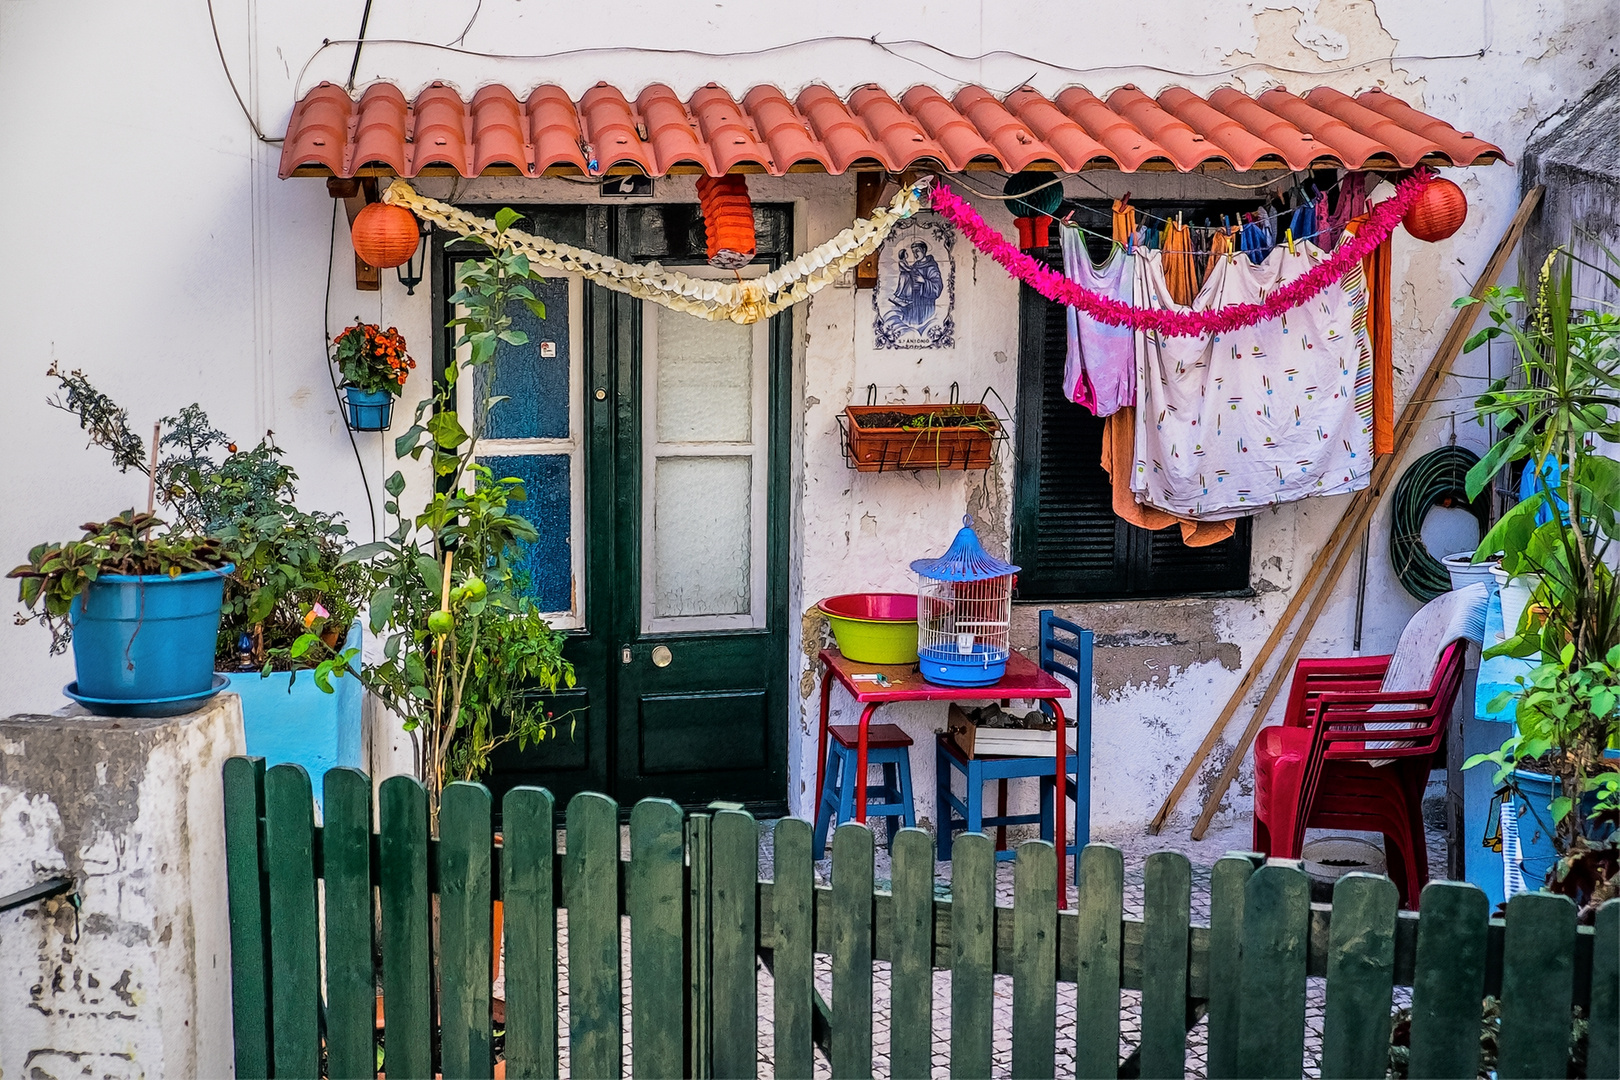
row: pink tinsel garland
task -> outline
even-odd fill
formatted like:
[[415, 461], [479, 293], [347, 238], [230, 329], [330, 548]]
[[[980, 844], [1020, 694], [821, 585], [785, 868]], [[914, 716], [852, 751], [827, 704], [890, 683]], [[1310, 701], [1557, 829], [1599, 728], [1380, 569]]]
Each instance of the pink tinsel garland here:
[[1328, 258], [1272, 293], [1260, 304], [1233, 304], [1214, 310], [1185, 312], [1136, 307], [1082, 287], [1017, 248], [986, 222], [963, 198], [942, 184], [936, 184], [931, 195], [932, 209], [951, 222], [978, 248], [1044, 297], [1075, 308], [1102, 323], [1175, 337], [1229, 332], [1278, 317], [1286, 311], [1304, 304], [1342, 277], [1387, 238], [1435, 175], [1431, 170], [1419, 168], [1399, 184], [1395, 195], [1374, 207], [1367, 222], [1353, 238], [1340, 244]]

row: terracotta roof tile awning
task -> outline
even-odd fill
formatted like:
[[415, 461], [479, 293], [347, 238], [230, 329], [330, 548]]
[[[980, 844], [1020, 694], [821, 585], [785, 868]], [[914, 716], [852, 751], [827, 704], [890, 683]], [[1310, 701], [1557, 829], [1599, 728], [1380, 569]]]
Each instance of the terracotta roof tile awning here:
[[1376, 89], [1353, 97], [1324, 86], [1298, 95], [1276, 88], [1252, 97], [1227, 87], [1204, 97], [1174, 86], [1153, 97], [1127, 85], [1102, 98], [1076, 87], [1049, 98], [1026, 87], [1002, 98], [973, 85], [948, 97], [932, 87], [915, 86], [897, 99], [878, 87], [862, 87], [843, 99], [826, 86], [811, 85], [792, 100], [772, 85], [755, 86], [739, 100], [712, 83], [682, 101], [668, 86], [650, 85], [632, 101], [612, 85], [597, 84], [575, 102], [557, 85], [541, 85], [521, 100], [505, 86], [484, 86], [468, 102], [447, 85], [435, 82], [410, 102], [394, 84], [372, 84], [356, 102], [339, 86], [322, 82], [295, 105], [286, 135], [279, 175], [515, 175], [703, 172], [717, 176], [733, 170], [783, 175], [791, 171], [842, 173], [852, 168], [909, 168], [1079, 171], [1088, 168], [1191, 170], [1207, 165], [1236, 169], [1379, 168], [1479, 165], [1505, 159], [1499, 148]]

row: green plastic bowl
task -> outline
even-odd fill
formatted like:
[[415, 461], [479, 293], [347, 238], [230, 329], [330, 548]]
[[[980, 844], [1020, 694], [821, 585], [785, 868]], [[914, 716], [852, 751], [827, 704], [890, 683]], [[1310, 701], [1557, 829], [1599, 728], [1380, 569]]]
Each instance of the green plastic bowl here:
[[840, 652], [848, 659], [862, 663], [889, 665], [915, 664], [918, 660], [917, 599], [916, 594], [876, 593], [859, 593], [829, 597], [817, 606], [828, 618]]

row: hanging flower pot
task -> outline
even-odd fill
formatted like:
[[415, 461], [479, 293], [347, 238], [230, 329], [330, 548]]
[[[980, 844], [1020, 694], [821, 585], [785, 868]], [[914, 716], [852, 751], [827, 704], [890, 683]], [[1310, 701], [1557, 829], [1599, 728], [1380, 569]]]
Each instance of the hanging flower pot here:
[[1458, 185], [1447, 179], [1436, 177], [1430, 181], [1404, 216], [1402, 222], [1410, 235], [1425, 242], [1437, 242], [1453, 236], [1465, 222], [1467, 211], [1466, 196]]
[[379, 268], [393, 268], [406, 264], [417, 251], [420, 235], [414, 215], [406, 208], [385, 203], [372, 203], [363, 208], [356, 216], [351, 226], [351, 238], [354, 250], [368, 265]]
[[409, 372], [417, 365], [408, 353], [404, 338], [394, 326], [382, 331], [376, 324], [357, 323], [334, 337], [333, 360], [342, 375], [348, 424], [351, 429], [359, 431], [381, 431], [390, 427], [394, 398], [401, 394]]

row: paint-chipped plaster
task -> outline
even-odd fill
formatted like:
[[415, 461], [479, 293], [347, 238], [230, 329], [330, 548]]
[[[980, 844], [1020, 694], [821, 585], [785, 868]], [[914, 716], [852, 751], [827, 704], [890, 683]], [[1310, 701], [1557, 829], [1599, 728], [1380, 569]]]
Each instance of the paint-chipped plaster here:
[[239, 700], [229, 693], [189, 716], [160, 720], [98, 718], [74, 708], [54, 715], [20, 715], [0, 720], [0, 895], [52, 876], [69, 875], [77, 882], [78, 908], [63, 896], [0, 914], [0, 1077], [227, 1076], [232, 1053], [221, 768], [226, 757], [244, 750]]

